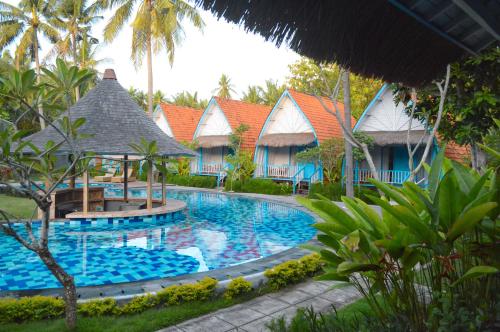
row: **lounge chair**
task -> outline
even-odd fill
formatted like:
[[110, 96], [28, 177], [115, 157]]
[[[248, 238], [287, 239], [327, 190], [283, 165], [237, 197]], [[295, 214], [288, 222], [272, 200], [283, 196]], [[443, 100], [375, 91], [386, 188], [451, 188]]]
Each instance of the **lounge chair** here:
[[[111, 182], [118, 183], [123, 183], [125, 178], [124, 175], [124, 173], [122, 173], [122, 174], [118, 176], [114, 176], [111, 178]], [[128, 182], [132, 182], [136, 181], [136, 179], [133, 175], [133, 171], [135, 171], [131, 168], [129, 169], [128, 170]]]
[[116, 172], [116, 168], [112, 167], [106, 171], [105, 175], [99, 176], [95, 176], [93, 179], [93, 181], [98, 182], [110, 182], [114, 176]]

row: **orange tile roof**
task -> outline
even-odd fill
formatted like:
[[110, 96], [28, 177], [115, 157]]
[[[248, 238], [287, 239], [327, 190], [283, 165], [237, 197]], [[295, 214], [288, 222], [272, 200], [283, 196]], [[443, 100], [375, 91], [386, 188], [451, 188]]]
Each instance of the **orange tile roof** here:
[[[343, 137], [342, 129], [335, 116], [326, 111], [316, 96], [300, 92], [290, 89], [287, 90], [311, 123], [316, 133], [318, 139], [320, 143], [326, 140], [334, 137], [341, 138]], [[335, 111], [333, 104], [329, 98], [325, 97], [319, 97], [327, 107], [334, 111]], [[344, 120], [344, 107], [343, 103], [337, 101], [337, 106], [341, 114], [342, 119]], [[351, 116], [351, 125], [353, 128], [356, 123], [356, 119]]]
[[173, 105], [173, 104], [162, 103], [161, 107], [174, 136], [177, 141], [192, 141], [193, 137], [195, 131], [199, 121], [203, 113], [203, 110], [182, 106]]
[[254, 104], [236, 100], [225, 99], [218, 97], [214, 97], [221, 110], [225, 115], [233, 131], [242, 124], [245, 124], [249, 126], [249, 130], [243, 134], [243, 139], [242, 148], [247, 150], [254, 151], [257, 140], [265, 122], [272, 109], [270, 106], [258, 104]]
[[449, 159], [454, 160], [461, 163], [469, 163], [471, 156], [470, 147], [468, 146], [462, 146], [452, 141], [446, 143], [446, 147], [445, 156]]

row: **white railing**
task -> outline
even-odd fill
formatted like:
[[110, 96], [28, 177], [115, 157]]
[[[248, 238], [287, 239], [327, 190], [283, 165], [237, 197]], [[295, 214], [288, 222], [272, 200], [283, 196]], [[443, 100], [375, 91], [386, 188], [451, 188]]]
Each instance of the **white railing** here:
[[[408, 179], [410, 175], [410, 171], [394, 170], [377, 170], [378, 178], [379, 176], [380, 181], [391, 184], [400, 184], [404, 183]], [[359, 169], [355, 168], [354, 171], [354, 183], [365, 184], [370, 184], [369, 179], [375, 178], [371, 170], [367, 169]]]
[[263, 175], [270, 178], [279, 178], [290, 179], [296, 174], [298, 170], [298, 166], [296, 165], [267, 165], [267, 167]]
[[191, 173], [194, 174], [210, 174], [217, 175], [226, 170], [226, 165], [222, 163], [205, 163], [201, 164], [201, 169], [199, 163], [197, 163], [193, 162], [192, 164], [191, 162]]

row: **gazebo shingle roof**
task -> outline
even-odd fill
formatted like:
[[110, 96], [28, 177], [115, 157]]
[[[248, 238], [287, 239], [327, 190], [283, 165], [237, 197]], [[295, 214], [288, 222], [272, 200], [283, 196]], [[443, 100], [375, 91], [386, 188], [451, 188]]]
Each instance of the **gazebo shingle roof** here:
[[[92, 135], [89, 137], [79, 138], [74, 141], [75, 148], [83, 152], [93, 152], [98, 154], [117, 155], [138, 155], [137, 151], [130, 146], [131, 143], [139, 144], [142, 138], [150, 142], [156, 141], [158, 149], [157, 155], [168, 156], [194, 156], [195, 154], [164, 133], [131, 98], [128, 93], [117, 81], [113, 70], [107, 69], [101, 82], [70, 108], [70, 115], [71, 121], [84, 117], [86, 121], [78, 130], [79, 134]], [[56, 143], [64, 141], [53, 127], [49, 127], [26, 138], [41, 149], [50, 139]], [[70, 152], [68, 145], [64, 143], [58, 151], [62, 153]], [[66, 111], [61, 117], [69, 115]]]

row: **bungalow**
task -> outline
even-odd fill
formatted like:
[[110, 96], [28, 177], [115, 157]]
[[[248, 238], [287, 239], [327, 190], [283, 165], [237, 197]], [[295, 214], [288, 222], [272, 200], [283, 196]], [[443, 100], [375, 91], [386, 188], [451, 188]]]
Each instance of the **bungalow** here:
[[180, 142], [191, 142], [198, 123], [203, 113], [202, 110], [183, 106], [179, 106], [171, 104], [163, 103], [158, 105], [153, 114], [153, 118], [156, 123], [164, 133]]
[[224, 171], [227, 167], [225, 160], [225, 156], [229, 154], [230, 136], [240, 125], [245, 124], [249, 126], [249, 130], [243, 134], [242, 149], [249, 151], [253, 153], [260, 130], [271, 110], [270, 106], [249, 103], [241, 101], [213, 97], [204, 111], [193, 135], [193, 140], [197, 142], [199, 149], [199, 157], [191, 163], [191, 171], [193, 174], [206, 175], [217, 175]]
[[[267, 118], [258, 138], [254, 160], [257, 166], [255, 176], [276, 180], [289, 181], [295, 185], [301, 182], [322, 182], [323, 174], [320, 160], [314, 163], [299, 163], [296, 159], [296, 154], [304, 149], [320, 145], [324, 141], [335, 137], [343, 138], [342, 129], [335, 116], [329, 113], [323, 106], [318, 97], [288, 89], [282, 95]], [[329, 98], [319, 97], [326, 106], [333, 110], [333, 105]], [[343, 118], [343, 104], [338, 102], [338, 107]], [[353, 125], [356, 119], [351, 119]]]
[[[407, 180], [410, 175], [409, 164], [409, 156], [407, 148], [407, 139], [414, 148], [422, 139], [424, 140], [414, 156], [414, 164], [417, 165], [421, 160], [427, 139], [430, 135], [424, 123], [414, 119], [408, 138], [408, 130], [410, 119], [409, 115], [405, 112], [403, 104], [395, 104], [394, 96], [389, 85], [385, 84], [369, 104], [354, 127], [353, 132], [362, 132], [372, 137], [374, 145], [371, 154], [380, 180], [392, 184], [401, 184]], [[361, 185], [371, 185], [367, 180], [373, 176], [365, 160], [356, 163], [354, 170], [354, 183]], [[448, 158], [460, 161], [467, 152], [466, 148], [450, 142], [445, 153]], [[437, 140], [435, 139], [425, 162], [430, 163], [439, 149]], [[415, 177], [415, 182], [425, 185], [426, 175], [424, 168]]]

